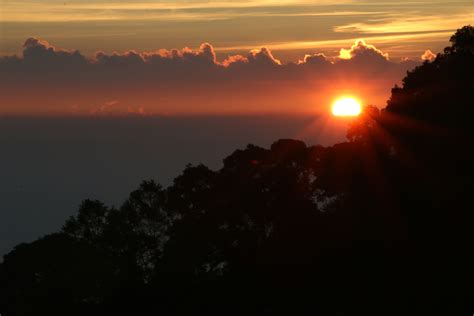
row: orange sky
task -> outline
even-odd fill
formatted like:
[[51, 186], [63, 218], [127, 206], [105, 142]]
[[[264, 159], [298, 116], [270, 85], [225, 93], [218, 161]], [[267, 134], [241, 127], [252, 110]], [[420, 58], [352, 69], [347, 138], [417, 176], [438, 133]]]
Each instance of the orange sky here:
[[93, 57], [87, 57], [77, 51], [60, 49], [43, 40], [32, 38], [25, 41], [22, 53], [17, 56], [7, 56], [0, 59], [0, 114], [23, 115], [110, 115], [229, 114], [302, 113], [326, 113], [334, 99], [342, 95], [353, 95], [366, 104], [384, 105], [394, 84], [399, 83], [406, 71], [419, 64], [421, 60], [391, 61], [388, 54], [363, 41], [358, 41], [350, 47], [340, 49], [340, 57], [328, 57], [321, 53], [302, 56], [298, 62], [286, 63], [280, 61], [269, 49], [265, 47], [249, 51], [246, 55], [235, 55], [219, 60], [212, 45], [204, 43], [198, 49], [162, 50], [152, 52], [98, 53]]
[[394, 84], [400, 82], [406, 72], [425, 59], [431, 59], [448, 44], [449, 37], [457, 28], [474, 21], [474, 3], [470, 1], [408, 1], [342, 0], [338, 1], [274, 0], [203, 1], [199, 0], [160, 1], [144, 0], [133, 2], [118, 0], [65, 1], [53, 0], [7, 0], [0, 3], [0, 105], [0, 115], [69, 115], [224, 114], [325, 112], [333, 99], [341, 95], [355, 95], [365, 104], [373, 104], [383, 107]]
[[337, 54], [339, 48], [350, 45], [358, 38], [364, 38], [369, 42], [390, 53], [392, 58], [417, 57], [427, 49], [439, 52], [447, 43], [448, 36], [459, 27], [474, 21], [474, 2], [467, 0], [454, 1], [426, 0], [379, 1], [375, 0], [223, 0], [216, 1], [190, 0], [159, 1], [153, 0], [125, 1], [121, 0], [6, 0], [0, 2], [0, 54], [10, 54], [18, 52], [22, 41], [32, 36], [45, 39], [61, 47], [77, 49], [90, 56], [100, 49], [108, 52], [132, 49], [151, 51], [160, 48], [180, 48], [185, 46], [196, 47], [203, 42], [211, 42], [219, 55], [242, 53], [263, 45], [269, 47], [285, 61], [296, 60], [302, 52], [307, 53], [316, 49], [330, 56]]

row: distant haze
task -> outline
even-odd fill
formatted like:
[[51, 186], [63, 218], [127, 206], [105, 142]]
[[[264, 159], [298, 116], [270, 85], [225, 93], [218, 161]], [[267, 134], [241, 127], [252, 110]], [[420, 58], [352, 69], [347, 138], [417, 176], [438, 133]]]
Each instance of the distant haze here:
[[58, 229], [67, 217], [75, 213], [80, 202], [86, 198], [99, 199], [110, 205], [118, 206], [143, 179], [154, 179], [166, 186], [183, 170], [187, 163], [197, 164], [202, 163], [214, 169], [220, 168], [223, 159], [238, 148], [243, 148], [249, 143], [267, 147], [278, 138], [296, 138], [304, 140], [309, 145], [320, 143], [327, 145], [343, 140], [347, 122], [326, 117], [296, 116], [220, 116], [196, 117], [51, 118], [0, 118], [0, 146], [3, 150], [0, 159], [0, 254], [4, 254], [18, 243], [32, 240], [40, 236]]

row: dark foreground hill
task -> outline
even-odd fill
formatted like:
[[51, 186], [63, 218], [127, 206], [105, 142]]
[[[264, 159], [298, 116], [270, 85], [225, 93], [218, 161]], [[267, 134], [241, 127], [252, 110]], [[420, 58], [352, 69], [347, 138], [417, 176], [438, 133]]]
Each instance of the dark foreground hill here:
[[202, 165], [187, 167], [167, 189], [151, 181], [144, 181], [120, 208], [109, 207], [98, 201], [84, 200], [77, 215], [67, 221], [62, 230], [31, 243], [19, 245], [5, 257], [1, 269], [0, 312], [4, 315], [272, 315], [280, 314], [295, 315], [470, 315], [474, 312], [474, 228], [474, 216], [472, 202], [474, 163], [473, 150], [474, 28], [467, 26], [457, 31], [451, 39], [452, 44], [432, 62], [427, 62], [407, 74], [402, 87], [395, 87], [386, 108], [381, 111], [370, 105], [348, 131], [348, 141], [331, 147], [309, 146], [298, 140], [278, 140], [269, 150], [251, 145], [225, 158], [223, 169], [213, 171]]

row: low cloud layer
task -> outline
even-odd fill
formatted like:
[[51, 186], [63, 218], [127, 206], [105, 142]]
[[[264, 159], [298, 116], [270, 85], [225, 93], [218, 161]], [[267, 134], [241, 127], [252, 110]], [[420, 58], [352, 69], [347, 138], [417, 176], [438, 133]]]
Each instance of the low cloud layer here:
[[317, 112], [326, 110], [332, 99], [342, 95], [353, 94], [365, 102], [383, 106], [392, 86], [400, 81], [407, 70], [413, 68], [419, 61], [392, 62], [388, 54], [361, 40], [348, 49], [341, 49], [339, 57], [329, 58], [318, 52], [304, 56], [299, 62], [283, 63], [266, 47], [252, 50], [246, 55], [233, 55], [219, 61], [211, 44], [203, 42], [197, 50], [188, 48], [145, 52], [130, 51], [119, 53], [98, 52], [89, 59], [78, 51], [60, 49], [41, 39], [30, 38], [25, 41], [21, 56], [6, 56], [0, 58], [0, 114], [92, 115], [125, 114], [141, 115], [162, 114], [224, 114]]

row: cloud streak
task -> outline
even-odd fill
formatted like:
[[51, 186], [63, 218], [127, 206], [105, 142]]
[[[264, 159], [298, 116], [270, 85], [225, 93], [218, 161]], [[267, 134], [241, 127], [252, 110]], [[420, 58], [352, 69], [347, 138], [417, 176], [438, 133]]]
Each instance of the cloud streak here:
[[168, 47], [196, 46], [203, 41], [210, 41], [221, 56], [226, 52], [243, 54], [256, 47], [264, 45], [272, 50], [286, 50], [280, 56], [280, 60], [294, 60], [310, 49], [316, 48], [330, 57], [337, 52], [332, 48], [346, 47], [361, 37], [385, 51], [389, 51], [392, 57], [405, 57], [418, 58], [427, 46], [440, 51], [447, 43], [447, 39], [458, 27], [471, 21], [474, 17], [474, 4], [470, 1], [393, 1], [357, 0], [327, 1], [287, 0], [211, 1], [195, 0], [155, 1], [141, 0], [137, 2], [98, 0], [83, 1], [33, 0], [24, 1], [12, 0], [1, 3], [0, 29], [2, 41], [0, 54], [12, 54], [18, 50], [18, 43], [32, 35], [50, 40], [64, 47], [76, 47], [89, 56], [99, 49], [107, 51], [126, 50], [130, 42], [137, 50], [146, 51], [154, 49], [156, 44]]
[[346, 16], [369, 15], [377, 14], [378, 12], [354, 10], [328, 10], [326, 6], [343, 5], [352, 1], [319, 1], [315, 3], [311, 1], [219, 1], [207, 2], [203, 1], [145, 2], [131, 2], [73, 1], [64, 2], [60, 1], [31, 1], [27, 2], [17, 1], [9, 1], [2, 6], [4, 21], [47, 22], [82, 21], [147, 20], [170, 20], [174, 19], [191, 20], [208, 20], [231, 19], [242, 17], [317, 16]]
[[467, 7], [467, 12], [452, 14], [443, 14], [423, 15], [419, 13], [413, 14], [389, 14], [383, 15], [383, 18], [376, 19], [369, 23], [365, 22], [365, 23], [362, 22], [347, 24], [334, 27], [334, 32], [343, 33], [372, 34], [404, 34], [425, 32], [450, 31], [457, 29], [461, 25], [466, 25], [472, 22], [474, 15], [474, 10]]

